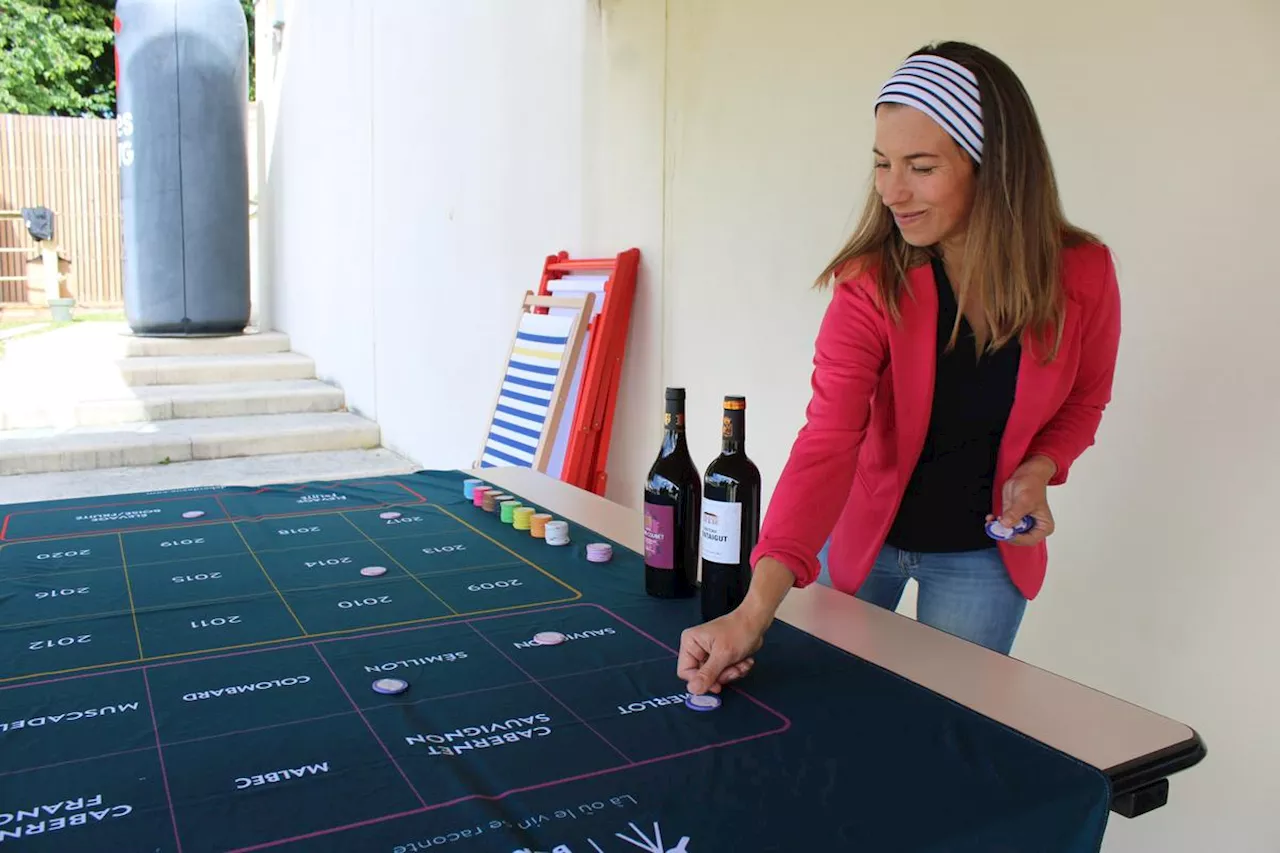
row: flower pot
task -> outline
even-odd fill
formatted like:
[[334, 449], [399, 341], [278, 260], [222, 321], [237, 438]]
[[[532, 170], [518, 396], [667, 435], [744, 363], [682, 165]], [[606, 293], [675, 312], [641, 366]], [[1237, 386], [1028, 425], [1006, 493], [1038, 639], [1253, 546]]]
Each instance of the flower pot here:
[[52, 321], [56, 323], [64, 323], [71, 322], [73, 318], [72, 314], [72, 310], [75, 303], [75, 299], [65, 298], [48, 299], [48, 304], [50, 308]]

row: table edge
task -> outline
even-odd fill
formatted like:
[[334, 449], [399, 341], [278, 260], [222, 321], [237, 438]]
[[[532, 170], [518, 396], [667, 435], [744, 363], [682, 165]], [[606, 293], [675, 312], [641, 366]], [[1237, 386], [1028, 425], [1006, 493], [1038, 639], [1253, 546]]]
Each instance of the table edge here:
[[[882, 667], [942, 697], [960, 703], [971, 710], [1098, 770], [1110, 780], [1113, 796], [1130, 795], [1165, 779], [1168, 775], [1193, 767], [1207, 756], [1207, 748], [1200, 734], [1189, 725], [1126, 700], [1011, 656], [1004, 656], [927, 626], [898, 613], [877, 608], [831, 588], [815, 584], [790, 592], [779, 609], [778, 620], [873, 664]], [[863, 648], [854, 649], [817, 625], [813, 609], [826, 606], [859, 611], [859, 621], [886, 626], [889, 620], [902, 620], [887, 630], [903, 634], [912, 632], [928, 644], [978, 661], [985, 655], [984, 668], [1005, 676], [1016, 687], [1042, 687], [1052, 684], [1058, 689], [1067, 688], [1112, 711], [1161, 725], [1178, 734], [1162, 740], [1159, 746], [1133, 751], [1132, 755], [1117, 761], [1092, 760], [1052, 737], [998, 713], [967, 700], [975, 697], [957, 696], [919, 677], [920, 673], [905, 673]], [[608, 536], [634, 552], [642, 553], [641, 525], [626, 522], [640, 517], [640, 512], [532, 469], [507, 467], [463, 470], [467, 474], [547, 506], [561, 516]], [[593, 509], [616, 517], [611, 521], [635, 529], [627, 536], [617, 536], [601, 528], [600, 523], [581, 517]], [[1016, 693], [1009, 698], [1012, 705], [1025, 711], [1034, 691]], [[1092, 725], [1087, 720], [1077, 728]]]

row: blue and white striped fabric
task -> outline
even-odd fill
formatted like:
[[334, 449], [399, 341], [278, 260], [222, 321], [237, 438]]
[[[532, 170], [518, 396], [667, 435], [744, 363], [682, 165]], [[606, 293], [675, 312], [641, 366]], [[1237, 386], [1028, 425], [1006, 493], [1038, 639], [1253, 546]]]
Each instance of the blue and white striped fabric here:
[[565, 356], [576, 315], [535, 314], [527, 313], [522, 316], [503, 380], [496, 408], [480, 461], [480, 467], [533, 467], [540, 442], [544, 435], [554, 408], [552, 398]]
[[877, 106], [884, 103], [897, 103], [916, 108], [930, 117], [964, 149], [976, 162], [981, 163], [984, 144], [983, 114], [977, 78], [972, 71], [956, 62], [938, 55], [918, 54], [909, 57], [883, 86], [876, 101]]

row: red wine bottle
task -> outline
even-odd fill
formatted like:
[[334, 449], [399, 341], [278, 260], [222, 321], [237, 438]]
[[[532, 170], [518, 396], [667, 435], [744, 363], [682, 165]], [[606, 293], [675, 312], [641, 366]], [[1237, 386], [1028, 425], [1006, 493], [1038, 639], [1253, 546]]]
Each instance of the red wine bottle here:
[[644, 497], [645, 587], [649, 595], [662, 598], [690, 598], [696, 594], [700, 536], [699, 520], [701, 513], [701, 480], [688, 449], [685, 418], [685, 389], [667, 387], [665, 397], [664, 430], [661, 448], [647, 476]]
[[734, 610], [745, 597], [751, 581], [750, 556], [758, 540], [761, 510], [761, 478], [757, 467], [747, 455], [745, 449], [745, 397], [728, 396], [724, 398], [722, 421], [722, 451], [707, 468], [704, 479], [701, 532], [701, 608], [703, 620], [708, 621]]

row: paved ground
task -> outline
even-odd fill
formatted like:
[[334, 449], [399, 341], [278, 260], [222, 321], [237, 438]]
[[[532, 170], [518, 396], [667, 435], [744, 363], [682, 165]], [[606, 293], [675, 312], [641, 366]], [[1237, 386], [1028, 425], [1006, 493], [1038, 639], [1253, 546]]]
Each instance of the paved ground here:
[[0, 341], [22, 335], [42, 329], [49, 324], [43, 323], [33, 323], [4, 329], [0, 329]]
[[348, 479], [411, 472], [420, 466], [386, 449], [381, 449], [270, 455], [146, 466], [7, 476], [0, 477], [0, 505], [13, 503], [210, 486], [259, 485], [277, 482]]

